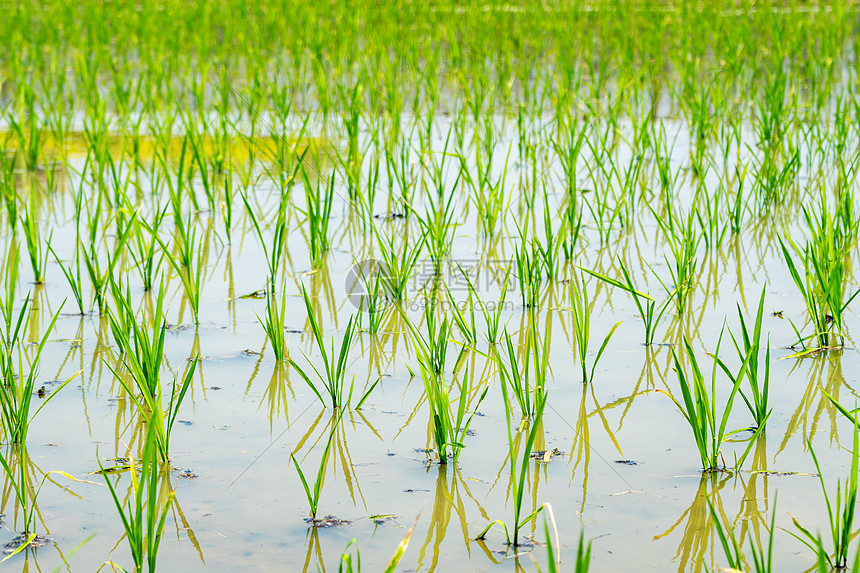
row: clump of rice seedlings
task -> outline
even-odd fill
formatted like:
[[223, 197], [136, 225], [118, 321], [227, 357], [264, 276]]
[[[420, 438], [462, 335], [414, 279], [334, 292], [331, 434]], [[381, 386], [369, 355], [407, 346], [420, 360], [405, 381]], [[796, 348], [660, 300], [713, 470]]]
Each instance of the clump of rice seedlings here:
[[[539, 400], [535, 400], [534, 420], [527, 427], [527, 433], [523, 449], [518, 460], [515, 444], [511, 414], [512, 410], [506, 384], [501, 384], [505, 410], [508, 438], [510, 471], [511, 477], [511, 497], [514, 508], [513, 521], [509, 529], [503, 520], [492, 521], [479, 533], [476, 539], [483, 540], [493, 526], [500, 526], [504, 531], [507, 545], [519, 546], [519, 531], [531, 520], [547, 506], [545, 504], [540, 506], [532, 513], [522, 518], [523, 502], [527, 488], [526, 479], [531, 461], [531, 455], [541, 422], [547, 399], [548, 393], [543, 392]], [[525, 431], [521, 424], [516, 432]]]
[[[198, 229], [189, 221], [183, 225], [182, 230], [176, 233], [177, 239], [175, 243], [178, 252], [175, 256], [152, 228], [151, 233], [161, 247], [166, 259], [181, 281], [185, 295], [189, 303], [195, 325], [199, 323], [199, 306], [202, 287], [206, 256], [204, 246], [204, 237], [198, 237]], [[191, 233], [186, 230], [192, 228]]]
[[[764, 357], [763, 373], [760, 368], [761, 340], [761, 329], [763, 314], [765, 294], [765, 288], [763, 288], [760, 298], [755, 320], [752, 329], [748, 328], [739, 304], [737, 308], [741, 331], [740, 341], [731, 333], [733, 343], [741, 361], [747, 365], [744, 372], [749, 384], [749, 396], [742, 387], [739, 392], [755, 421], [757, 428], [764, 425], [771, 411], [768, 407], [770, 364], [770, 348], [767, 342]], [[723, 367], [722, 360], [718, 362]]]
[[[20, 218], [22, 228], [25, 239], [30, 262], [33, 271], [34, 281], [37, 285], [44, 283], [47, 262], [48, 250], [44, 249], [43, 243], [39, 231], [39, 227], [37, 219], [36, 197], [37, 193], [34, 188], [30, 194], [29, 208], [25, 212]], [[50, 244], [51, 238], [47, 238], [47, 244]]]
[[309, 236], [309, 245], [312, 267], [319, 268], [322, 264], [324, 254], [330, 249], [330, 225], [334, 196], [335, 176], [333, 172], [327, 183], [321, 183], [319, 179], [313, 188], [307, 173], [302, 163], [302, 178], [304, 183], [306, 206], [305, 210], [298, 209], [306, 218]]
[[[432, 208], [427, 208], [423, 217], [418, 212], [413, 211], [423, 231], [424, 244], [427, 248], [435, 276], [441, 276], [443, 265], [450, 255], [454, 237], [457, 226], [454, 221], [456, 213], [453, 202], [454, 194], [453, 192], [443, 206], [440, 196], [439, 205], [432, 205]], [[454, 188], [457, 182], [455, 181]]]
[[[726, 558], [728, 567], [740, 571], [747, 571], [747, 565], [731, 524], [719, 517], [713, 505], [708, 499], [712, 523], [714, 523], [718, 538]], [[770, 526], [767, 531], [767, 548], [758, 547], [750, 536], [750, 556], [752, 560], [752, 566], [750, 570], [754, 573], [770, 573], [774, 570], [773, 563], [773, 540], [774, 540], [776, 512], [775, 508], [771, 516]], [[774, 508], [776, 503], [774, 500]]]
[[[48, 338], [52, 333], [62, 307], [53, 316], [45, 332], [35, 348], [25, 360], [24, 343], [22, 339], [22, 329], [25, 319], [30, 314], [31, 302], [28, 294], [16, 318], [14, 315], [12, 292], [8, 293], [6, 299], [0, 306], [5, 326], [5, 332], [0, 333], [0, 418], [7, 443], [25, 444], [29, 428], [33, 419], [61, 389], [67, 385], [78, 373], [74, 374], [46, 396], [38, 408], [31, 412], [32, 400], [36, 393], [40, 359]], [[14, 290], [14, 284], [6, 287]]]
[[[316, 382], [311, 377], [308, 370], [299, 365], [293, 358], [288, 358], [289, 362], [324, 406], [328, 402], [334, 410], [350, 408], [354, 387], [355, 377], [351, 380], [347, 394], [346, 373], [348, 366], [349, 353], [355, 341], [356, 330], [355, 317], [350, 318], [344, 330], [339, 349], [336, 354], [333, 338], [330, 346], [327, 350], [324, 336], [308, 295], [303, 287], [303, 295], [312, 337], [322, 357], [323, 365], [322, 372], [305, 356], [315, 376]], [[379, 382], [377, 380], [362, 396], [354, 409], [359, 409]], [[317, 386], [321, 382], [322, 390]]]
[[[747, 357], [738, 374], [733, 376], [727, 368], [723, 368], [732, 386], [729, 395], [721, 412], [717, 409], [716, 396], [716, 385], [719, 345], [714, 353], [715, 364], [712, 371], [709, 389], [690, 342], [685, 337], [683, 345], [683, 354], [689, 363], [692, 372], [689, 376], [683, 367], [676, 351], [672, 350], [673, 361], [681, 392], [683, 403], [679, 402], [672, 394], [659, 390], [671, 398], [691, 428], [704, 472], [716, 471], [727, 468], [720, 450], [725, 439], [743, 430], [727, 431], [726, 427], [731, 413], [734, 400], [740, 389], [750, 357]], [[764, 426], [760, 426], [750, 441], [746, 451], [735, 464], [736, 469], [740, 467], [758, 436], [763, 430]]]
[[521, 297], [522, 305], [527, 308], [536, 308], [539, 303], [540, 294], [542, 262], [538, 251], [534, 244], [529, 244], [522, 238], [519, 248], [515, 252], [515, 257], [514, 261], [516, 270], [515, 276], [518, 280]]
[[142, 573], [145, 566], [148, 573], [155, 573], [157, 556], [163, 535], [166, 519], [173, 504], [175, 495], [172, 489], [164, 496], [161, 484], [163, 467], [158, 458], [158, 439], [155, 427], [149, 424], [146, 431], [139, 463], [128, 453], [131, 482], [128, 494], [122, 501], [117, 491], [117, 486], [110, 479], [114, 473], [106, 470], [99, 459], [99, 467], [121, 520], [134, 566], [133, 573]]
[[110, 370], [126, 391], [148, 427], [152, 429], [159, 456], [165, 463], [169, 459], [170, 439], [181, 405], [190, 387], [197, 364], [197, 357], [192, 357], [181, 380], [174, 380], [166, 406], [164, 402], [161, 371], [164, 360], [164, 349], [166, 329], [163, 311], [164, 287], [162, 283], [156, 297], [155, 305], [150, 316], [142, 320], [136, 316], [131, 304], [130, 291], [123, 292], [120, 286], [113, 280], [112, 285], [114, 309], [108, 309], [108, 317], [114, 338], [119, 348], [121, 364], [131, 379], [130, 383], [121, 372], [109, 365]]
[[791, 254], [780, 237], [780, 242], [782, 253], [793, 281], [803, 299], [815, 332], [803, 338], [798, 331], [798, 342], [806, 349], [806, 341], [812, 339], [817, 348], [841, 347], [844, 343], [844, 333], [843, 316], [848, 306], [860, 292], [860, 288], [846, 299], [844, 295], [846, 276], [846, 258], [850, 249], [856, 242], [856, 225], [853, 231], [845, 232], [836, 224], [823, 198], [817, 217], [804, 207], [804, 217], [813, 235], [802, 248], [789, 238], [789, 242], [795, 254], [801, 259], [803, 266], [803, 275], [798, 269]]
[[419, 363], [419, 368], [431, 414], [431, 432], [439, 464], [446, 465], [449, 460], [449, 447], [451, 461], [456, 462], [463, 447], [465, 438], [475, 412], [487, 394], [488, 387], [484, 388], [471, 413], [467, 413], [468, 399], [473, 390], [469, 386], [468, 370], [460, 380], [459, 396], [455, 401], [450, 394], [451, 389], [444, 374], [447, 351], [449, 326], [445, 317], [437, 326], [433, 304], [428, 304], [425, 308], [425, 319], [428, 335], [424, 336], [416, 326], [403, 314], [411, 335], [412, 345]]
[[274, 289], [279, 270], [286, 250], [286, 242], [288, 230], [288, 202], [283, 196], [277, 208], [277, 212], [273, 225], [273, 235], [268, 241], [264, 238], [263, 231], [246, 195], [243, 192], [242, 197], [247, 214], [250, 219], [266, 258], [268, 269], [268, 290]]
[[397, 245], [393, 236], [386, 233], [382, 233], [373, 225], [373, 231], [380, 256], [378, 277], [387, 297], [392, 301], [401, 302], [407, 299], [407, 290], [417, 262], [421, 254], [424, 243], [424, 236], [410, 245], [408, 233], [404, 233], [402, 244]]
[[[546, 379], [549, 368], [549, 344], [540, 340], [534, 324], [529, 330], [525, 349], [522, 353], [524, 357], [521, 365], [517, 358], [517, 354], [509, 334], [505, 330], [504, 337], [504, 350], [506, 354], [507, 362], [502, 359], [500, 352], [495, 352], [495, 359], [499, 369], [501, 384], [507, 384], [519, 406], [523, 420], [534, 418], [536, 405], [541, 399], [542, 394], [546, 392]], [[532, 373], [529, 368], [533, 368], [534, 386], [532, 389]]]
[[574, 333], [578, 360], [580, 364], [582, 373], [582, 383], [592, 382], [596, 367], [611, 339], [621, 322], [615, 323], [604, 338], [596, 354], [589, 371], [587, 365], [587, 355], [590, 343], [591, 333], [591, 315], [593, 302], [590, 301], [583, 273], [581, 271], [578, 285], [573, 279], [569, 284], [569, 291]]
[[831, 554], [825, 549], [820, 535], [813, 534], [792, 517], [792, 521], [800, 534], [791, 533], [794, 537], [803, 543], [819, 557], [823, 556], [831, 569], [847, 569], [850, 544], [854, 535], [853, 528], [858, 485], [858, 458], [860, 458], [860, 431], [855, 418], [851, 465], [850, 472], [843, 485], [841, 480], [837, 480], [835, 502], [832, 503], [826, 487], [820, 466], [811, 443], [807, 444], [813, 460], [825, 500], [828, 516], [829, 531], [833, 549]]
[[266, 334], [267, 339], [271, 346], [275, 359], [280, 362], [288, 359], [288, 352], [285, 333], [286, 291], [286, 284], [281, 295], [280, 304], [273, 293], [267, 293], [266, 300], [266, 312], [263, 318], [257, 317]]
[[70, 265], [64, 265], [50, 244], [47, 245], [49, 250], [63, 273], [68, 283], [80, 315], [84, 315], [85, 313], [82, 290], [81, 260], [79, 248], [79, 243], [76, 243], [74, 254], [74, 268]]
[[164, 250], [159, 248], [159, 244], [155, 237], [158, 233], [162, 222], [167, 213], [168, 205], [161, 210], [156, 212], [152, 220], [144, 222], [138, 217], [129, 225], [132, 229], [130, 233], [131, 240], [129, 250], [142, 283], [144, 292], [153, 289], [155, 278], [159, 273], [165, 258]]
[[670, 275], [672, 283], [671, 289], [664, 283], [664, 287], [674, 301], [676, 309], [679, 315], [684, 313], [695, 285], [695, 271], [697, 263], [696, 253], [701, 235], [695, 232], [693, 222], [694, 212], [690, 213], [686, 220], [677, 218], [669, 211], [669, 217], [665, 220], [654, 213], [658, 223], [668, 243], [672, 256], [671, 260], [664, 256]]
[[648, 294], [638, 291], [634, 286], [628, 270], [619, 256], [618, 262], [623, 276], [624, 282], [603, 275], [591, 270], [580, 267], [582, 271], [610, 285], [623, 290], [631, 294], [640, 316], [643, 320], [645, 332], [645, 346], [653, 344], [656, 328], [671, 301], [669, 297], [658, 307], [656, 301]]

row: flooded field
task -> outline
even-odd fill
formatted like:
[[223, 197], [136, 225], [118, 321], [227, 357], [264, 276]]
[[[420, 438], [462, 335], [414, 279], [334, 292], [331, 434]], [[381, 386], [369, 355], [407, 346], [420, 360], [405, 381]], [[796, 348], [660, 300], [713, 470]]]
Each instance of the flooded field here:
[[6, 55], [0, 55], [0, 461], [2, 481], [0, 540], [9, 571], [206, 571], [434, 571], [827, 571], [860, 566], [854, 510], [858, 475], [857, 311], [858, 206], [856, 188], [860, 135], [855, 3], [601, 2], [559, 4], [466, 2], [249, 6], [242, 2], [103, 3], [88, 1], [17, 5], [0, 28]]

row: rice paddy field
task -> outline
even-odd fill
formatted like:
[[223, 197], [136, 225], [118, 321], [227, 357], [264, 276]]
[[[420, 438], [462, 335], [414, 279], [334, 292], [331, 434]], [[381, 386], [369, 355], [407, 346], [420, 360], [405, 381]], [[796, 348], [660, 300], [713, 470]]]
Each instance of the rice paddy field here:
[[858, 483], [858, 281], [860, 109], [857, 2], [742, 0], [321, 2], [27, 0], [3, 5], [0, 32], [0, 535], [4, 571], [359, 571], [860, 571], [860, 519], [855, 519]]

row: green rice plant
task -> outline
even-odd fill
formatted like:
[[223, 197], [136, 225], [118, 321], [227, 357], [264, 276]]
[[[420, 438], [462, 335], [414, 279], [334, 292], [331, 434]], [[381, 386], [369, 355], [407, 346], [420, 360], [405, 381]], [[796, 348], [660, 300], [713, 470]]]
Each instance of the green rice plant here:
[[803, 247], [788, 239], [794, 253], [801, 259], [803, 266], [803, 275], [799, 270], [783, 240], [779, 238], [782, 253], [793, 281], [803, 299], [815, 332], [805, 338], [798, 335], [799, 343], [806, 347], [806, 341], [812, 339], [819, 349], [844, 345], [844, 335], [843, 316], [848, 306], [860, 292], [860, 288], [846, 299], [844, 295], [846, 276], [846, 258], [849, 251], [856, 242], [856, 235], [842, 233], [831, 215], [826, 203], [823, 199], [816, 217], [804, 206], [803, 211], [807, 224], [812, 232], [812, 236]]
[[301, 172], [304, 183], [306, 206], [306, 210], [296, 209], [305, 216], [308, 227], [311, 262], [314, 268], [320, 268], [324, 254], [330, 249], [330, 225], [334, 196], [335, 174], [332, 174], [327, 184], [321, 184], [319, 179], [313, 188], [306, 170], [302, 164]]
[[[734, 400], [744, 379], [744, 375], [750, 359], [749, 355], [737, 375], [733, 377], [727, 368], [723, 370], [729, 377], [732, 387], [722, 412], [718, 412], [716, 400], [716, 383], [717, 361], [715, 360], [709, 389], [706, 383], [697, 359], [689, 340], [685, 336], [683, 352], [690, 365], [692, 371], [689, 377], [685, 371], [674, 348], [672, 352], [674, 366], [682, 395], [683, 405], [672, 394], [659, 390], [670, 397], [686, 420], [692, 431], [704, 472], [717, 471], [725, 468], [725, 463], [719, 465], [722, 458], [721, 448], [725, 439], [743, 430], [726, 431]], [[760, 426], [751, 439], [749, 445], [741, 458], [736, 462], [735, 467], [739, 468], [765, 426]], [[714, 356], [719, 356], [719, 341]]]
[[[512, 344], [510, 335], [505, 330], [504, 337], [507, 364], [499, 353], [495, 352], [495, 360], [498, 366], [502, 384], [507, 384], [519, 406], [523, 420], [533, 419], [535, 412], [535, 406], [541, 399], [541, 395], [546, 392], [546, 380], [549, 369], [549, 345], [540, 340], [537, 330], [533, 324], [528, 333], [523, 363], [519, 364], [517, 357], [517, 352]], [[529, 370], [533, 366], [533, 373]], [[532, 375], [534, 384], [532, 389]]]
[[114, 338], [120, 351], [120, 359], [122, 366], [131, 378], [131, 382], [113, 366], [107, 364], [115, 378], [123, 387], [146, 423], [148, 432], [151, 427], [159, 456], [165, 462], [169, 461], [170, 438], [179, 413], [179, 409], [191, 385], [198, 361], [196, 356], [190, 360], [181, 381], [174, 379], [169, 396], [165, 405], [161, 373], [163, 367], [166, 326], [163, 308], [165, 295], [163, 281], [160, 286], [151, 315], [143, 319], [137, 317], [131, 305], [131, 296], [128, 288], [124, 293], [116, 281], [111, 281], [114, 309], [108, 309], [108, 317]]
[[674, 301], [678, 314], [683, 314], [689, 301], [695, 285], [695, 271], [697, 263], [696, 252], [701, 236], [695, 231], [693, 223], [694, 211], [690, 213], [686, 220], [676, 218], [670, 210], [669, 219], [665, 220], [654, 213], [656, 219], [668, 243], [672, 256], [672, 260], [664, 256], [672, 281], [671, 289], [664, 283], [663, 285], [669, 295]]
[[519, 531], [531, 520], [547, 506], [542, 505], [529, 515], [522, 517], [523, 502], [527, 488], [526, 479], [531, 461], [531, 455], [548, 397], [548, 393], [544, 391], [535, 404], [534, 419], [528, 428], [528, 432], [519, 460], [517, 459], [511, 414], [512, 410], [510, 400], [507, 391], [507, 385], [501, 384], [504, 403], [509, 444], [509, 456], [511, 479], [511, 498], [513, 502], [514, 510], [513, 521], [510, 530], [503, 520], [497, 520], [489, 523], [477, 536], [477, 540], [484, 539], [492, 527], [497, 525], [501, 527], [505, 534], [507, 545], [519, 546]]
[[163, 470], [170, 470], [159, 463], [157, 436], [155, 426], [149, 425], [146, 431], [138, 467], [138, 462], [128, 453], [131, 484], [129, 493], [125, 499], [121, 500], [116, 488], [110, 477], [112, 473], [106, 470], [98, 458], [99, 467], [121, 520], [134, 566], [132, 573], [142, 573], [145, 565], [147, 573], [155, 573], [158, 550], [163, 536], [166, 519], [173, 504], [175, 495], [172, 489], [166, 496], [162, 494], [160, 482]]
[[268, 241], [264, 238], [263, 231], [246, 195], [242, 192], [242, 198], [245, 205], [246, 212], [251, 221], [265, 256], [268, 268], [268, 287], [270, 291], [275, 288], [276, 280], [284, 256], [286, 252], [286, 243], [288, 231], [288, 202], [283, 198], [279, 203], [274, 223], [273, 235]]
[[140, 218], [136, 218], [133, 224], [129, 251], [135, 263], [135, 267], [142, 282], [144, 291], [149, 291], [153, 288], [156, 275], [160, 272], [165, 256], [163, 249], [159, 248], [158, 242], [154, 237], [167, 213], [168, 205], [161, 210], [156, 212], [152, 220], [142, 224]]
[[185, 231], [177, 233], [178, 251], [178, 256], [173, 256], [167, 246], [157, 234], [157, 230], [150, 228], [151, 234], [161, 247], [164, 256], [179, 278], [181, 282], [190, 307], [195, 325], [199, 323], [199, 311], [200, 295], [202, 288], [205, 263], [204, 237], [198, 237], [197, 227], [192, 225], [190, 221], [185, 226], [194, 228], [191, 232]]
[[19, 115], [18, 119], [11, 112], [6, 115], [10, 132], [15, 134], [18, 141], [18, 150], [28, 171], [35, 171], [39, 163], [43, 135], [43, 131], [39, 113], [36, 108], [36, 94], [28, 83], [22, 83], [18, 93], [19, 105]]
[[44, 348], [60, 314], [62, 307], [54, 314], [45, 332], [25, 361], [24, 341], [21, 339], [24, 322], [31, 312], [31, 301], [28, 293], [16, 319], [13, 315], [12, 303], [9, 299], [0, 307], [7, 330], [0, 334], [0, 418], [7, 442], [15, 444], [25, 444], [29, 428], [33, 419], [50, 401], [57, 393], [76, 377], [79, 372], [74, 374], [46, 396], [38, 408], [31, 412], [33, 398], [36, 394], [36, 385], [39, 374], [39, 363]]
[[[711, 520], [714, 523], [718, 539], [726, 557], [728, 567], [740, 571], [747, 570], [745, 561], [731, 524], [722, 520], [718, 515], [711, 501], [708, 498], [708, 505], [710, 510]], [[774, 541], [776, 511], [775, 510], [776, 500], [774, 500], [774, 510], [771, 516], [770, 526], [767, 531], [767, 545], [766, 549], [756, 545], [750, 536], [750, 555], [752, 559], [752, 566], [750, 570], [754, 573], [770, 573], [774, 571], [773, 560], [773, 539]]]
[[542, 264], [539, 252], [533, 243], [530, 246], [521, 236], [521, 242], [519, 247], [515, 252], [515, 257], [514, 261], [516, 269], [515, 276], [518, 280], [522, 303], [525, 308], [536, 308], [539, 304], [541, 280], [541, 272]]
[[587, 355], [590, 343], [591, 331], [591, 321], [592, 303], [589, 298], [583, 272], [581, 270], [579, 285], [574, 280], [569, 283], [569, 291], [573, 324], [577, 353], [582, 372], [582, 382], [587, 383], [593, 380], [595, 370], [598, 363], [616, 330], [620, 326], [621, 321], [614, 324], [605, 337], [592, 362], [590, 373], [587, 367]]
[[48, 249], [61, 269], [70, 287], [80, 315], [85, 315], [85, 310], [82, 292], [82, 282], [79, 246], [79, 242], [75, 244], [74, 261], [75, 266], [73, 269], [71, 264], [67, 266], [62, 263], [50, 243], [47, 244]]
[[[761, 332], [766, 287], [763, 287], [753, 327], [749, 329], [741, 311], [740, 305], [737, 306], [739, 322], [741, 326], [740, 341], [730, 332], [734, 346], [741, 361], [747, 364], [745, 375], [749, 383], [750, 396], [741, 388], [739, 392], [755, 421], [757, 427], [763, 426], [771, 411], [768, 407], [770, 364], [770, 348], [767, 342], [765, 351], [763, 373], [760, 368]], [[725, 366], [721, 360], [717, 362], [726, 371]]]
[[[433, 205], [432, 208], [427, 208], [423, 217], [412, 208], [413, 213], [416, 217], [423, 232], [424, 244], [427, 248], [435, 276], [441, 276], [443, 265], [450, 255], [457, 225], [454, 221], [456, 213], [453, 201], [456, 194], [452, 193], [443, 206], [440, 196], [439, 205]], [[456, 189], [457, 180], [453, 185]]]
[[[455, 401], [450, 394], [450, 389], [443, 372], [434, 372], [422, 343], [418, 343], [414, 345], [418, 359], [420, 372], [430, 410], [431, 422], [430, 428], [439, 464], [446, 465], [449, 461], [456, 463], [462, 450], [466, 446], [464, 442], [475, 413], [485, 397], [489, 388], [485, 388], [471, 412], [467, 412], [467, 401], [470, 391], [468, 384], [468, 372], [466, 372], [460, 382], [459, 396]], [[456, 410], [451, 408], [456, 403]]]
[[274, 356], [277, 361], [285, 361], [288, 357], [288, 352], [285, 333], [286, 291], [286, 286], [285, 284], [281, 296], [280, 305], [275, 297], [274, 293], [267, 293], [265, 318], [257, 317], [266, 334], [268, 340], [271, 346]]
[[409, 245], [408, 235], [404, 237], [401, 245], [396, 245], [394, 238], [386, 233], [382, 233], [373, 225], [373, 231], [380, 256], [378, 275], [382, 286], [388, 298], [393, 301], [400, 302], [407, 299], [407, 290], [417, 262], [421, 254], [424, 243], [424, 237]]
[[465, 345], [473, 347], [477, 344], [478, 336], [477, 327], [475, 318], [474, 297], [473, 293], [470, 289], [467, 300], [461, 305], [456, 301], [446, 281], [444, 284], [446, 291], [446, 308], [450, 313], [453, 319], [464, 339]]
[[[30, 208], [25, 211], [24, 215], [20, 217], [20, 220], [34, 277], [34, 281], [37, 285], [44, 283], [48, 252], [44, 247], [39, 231], [39, 227], [36, 216], [35, 198], [37, 194], [33, 189], [30, 194]], [[50, 235], [47, 240], [47, 244], [50, 244], [51, 238]]]
[[[309, 297], [303, 287], [303, 295], [312, 337], [322, 356], [323, 366], [322, 372], [305, 356], [316, 378], [321, 384], [329, 403], [334, 410], [351, 408], [351, 402], [354, 388], [355, 376], [351, 381], [346, 396], [346, 371], [348, 367], [349, 353], [354, 345], [356, 332], [355, 317], [350, 317], [343, 334], [338, 352], [336, 353], [333, 338], [330, 347], [327, 351], [321, 327], [318, 322]], [[326, 400], [315, 382], [309, 375], [309, 371], [303, 368], [292, 358], [288, 358], [289, 362], [321, 402], [326, 406]], [[354, 409], [359, 409], [379, 382], [377, 380], [362, 396]]]
[[855, 417], [851, 465], [849, 474], [844, 484], [839, 480], [837, 481], [835, 503], [831, 503], [817, 457], [809, 441], [807, 445], [812, 456], [824, 497], [828, 515], [830, 535], [833, 546], [832, 555], [825, 550], [820, 535], [814, 535], [792, 516], [792, 521], [801, 534], [790, 533], [820, 557], [823, 556], [830, 568], [837, 569], [847, 568], [850, 544], [854, 534], [853, 530], [858, 484], [858, 458], [860, 458], [860, 432]]
[[313, 491], [309, 486], [306, 477], [293, 453], [291, 457], [304, 489], [310, 510], [310, 523], [316, 528], [316, 518], [322, 486], [323, 485], [329, 454], [335, 437], [336, 431], [342, 417], [342, 409], [335, 417], [332, 422], [327, 442], [322, 454], [313, 486]]
[[656, 328], [672, 299], [668, 298], [658, 307], [656, 301], [648, 294], [638, 291], [634, 286], [628, 270], [619, 256], [618, 262], [625, 282], [614, 279], [585, 268], [579, 267], [584, 272], [610, 285], [625, 291], [631, 294], [640, 316], [643, 320], [645, 331], [645, 345], [650, 346], [653, 342]]
[[434, 306], [428, 303], [425, 307], [425, 320], [428, 336], [423, 335], [401, 309], [402, 315], [411, 335], [412, 346], [418, 359], [420, 372], [431, 414], [431, 433], [440, 465], [447, 465], [449, 458], [448, 447], [451, 451], [450, 458], [455, 464], [463, 447], [465, 447], [464, 440], [475, 412], [487, 394], [488, 387], [484, 389], [473, 409], [467, 416], [467, 400], [470, 393], [468, 372], [460, 379], [460, 395], [456, 400], [456, 410], [451, 408], [455, 401], [450, 395], [450, 388], [444, 376], [447, 350], [449, 327], [445, 318], [437, 325]]

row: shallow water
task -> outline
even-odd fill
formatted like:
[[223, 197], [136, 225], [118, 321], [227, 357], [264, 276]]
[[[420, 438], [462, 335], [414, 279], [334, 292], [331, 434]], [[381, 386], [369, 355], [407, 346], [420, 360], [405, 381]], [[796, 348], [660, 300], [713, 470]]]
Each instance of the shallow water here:
[[[850, 426], [823, 396], [822, 389], [851, 407], [858, 354], [851, 341], [842, 352], [788, 359], [795, 337], [787, 319], [803, 325], [805, 312], [780, 253], [776, 234], [784, 224], [792, 236], [800, 237], [798, 190], [776, 209], [758, 216], [737, 235], [728, 234], [720, 246], [699, 245], [696, 283], [687, 312], [679, 318], [670, 306], [657, 331], [657, 345], [643, 346], [642, 322], [630, 297], [591, 278], [587, 286], [593, 298], [592, 357], [611, 325], [623, 320], [598, 364], [593, 382], [583, 385], [575, 355], [567, 280], [545, 281], [536, 313], [523, 308], [517, 291], [509, 291], [502, 319], [516, 344], [534, 321], [550, 349], [549, 401], [535, 449], [561, 452], [529, 463], [525, 513], [550, 503], [563, 563], [572, 561], [581, 529], [593, 542], [593, 570], [711, 570], [725, 562], [709, 518], [708, 499], [744, 539], [766, 544], [771, 512], [776, 511], [776, 526], [794, 532], [788, 512], [810, 528], [826, 527], [826, 515], [808, 444], [814, 447], [830, 490], [850, 469]], [[475, 350], [448, 350], [448, 375], [475, 388], [490, 384], [458, 462], [443, 468], [432, 459], [426, 399], [403, 319], [390, 310], [378, 335], [362, 332], [350, 356], [348, 375], [360, 390], [381, 379], [362, 409], [345, 413], [336, 430], [321, 497], [320, 513], [351, 522], [327, 528], [309, 528], [307, 501], [289, 455], [294, 454], [309, 476], [314, 476], [334, 418], [290, 367], [274, 363], [257, 317], [265, 313], [265, 299], [243, 296], [266, 288], [266, 261], [248, 220], [238, 210], [232, 245], [227, 245], [218, 213], [193, 213], [207, 247], [199, 326], [194, 326], [176, 273], [168, 272], [167, 381], [184, 371], [191, 356], [201, 357], [171, 441], [172, 470], [162, 486], [176, 492], [158, 559], [164, 571], [231, 571], [237, 568], [335, 571], [343, 549], [355, 537], [366, 571], [381, 571], [414, 523], [415, 528], [398, 571], [533, 570], [535, 559], [545, 569], [544, 513], [523, 529], [534, 541], [516, 549], [505, 546], [503, 532], [494, 528], [484, 542], [473, 539], [493, 519], [512, 520], [506, 423], [498, 375], [486, 357], [490, 346], [482, 340]], [[29, 432], [29, 454], [37, 472], [58, 469], [95, 483], [77, 483], [52, 474], [38, 497], [38, 526], [52, 538], [49, 546], [14, 557], [7, 569], [93, 571], [107, 559], [130, 564], [118, 516], [99, 474], [97, 461], [126, 456], [139, 439], [140, 419], [109, 367], [117, 361], [108, 322], [96, 312], [83, 316], [61, 314], [42, 358], [40, 384], [81, 373], [38, 415]], [[766, 291], [764, 329], [771, 348], [771, 415], [742, 472], [702, 473], [689, 427], [663, 390], [679, 393], [670, 355], [686, 331], [705, 364], [725, 328], [738, 329], [736, 305], [753, 317], [762, 287]], [[302, 216], [291, 210], [286, 269], [288, 347], [294, 360], [319, 364], [319, 353], [311, 341], [300, 287], [306, 286], [328, 335], [338, 340], [350, 316], [359, 313], [347, 291], [354, 264], [376, 254], [340, 183], [332, 219], [335, 240], [322, 269], [312, 270]], [[575, 264], [619, 277], [616, 256], [626, 260], [638, 289], [666, 298], [648, 266], [667, 281], [666, 248], [648, 204], [659, 210], [655, 197], [643, 191], [629, 211], [636, 217], [602, 244], [595, 224], [587, 218]], [[496, 248], [479, 234], [474, 204], [458, 191], [458, 227], [451, 259], [462, 264], [510, 260], [518, 223], [543, 213], [542, 192], [530, 212], [518, 197], [529, 192], [529, 166], [514, 166], [508, 176], [514, 214], [501, 225]], [[39, 224], [64, 262], [73, 256], [75, 173], [66, 174], [57, 193], [43, 197]], [[57, 264], [50, 261], [45, 286], [30, 285], [23, 258], [18, 300], [31, 290], [37, 312], [28, 323], [28, 340], [36, 341], [70, 292]], [[813, 562], [805, 547], [780, 529], [775, 534], [776, 569], [797, 570]], [[687, 161], [690, 149], [685, 123], [666, 119], [667, 132], [679, 133], [671, 158], [675, 170]], [[262, 179], [248, 191], [255, 210], [271, 214], [279, 192]], [[417, 324], [422, 318], [422, 296], [416, 292], [428, 275], [424, 262], [416, 272], [405, 311]], [[15, 537], [16, 506], [7, 481], [3, 490], [3, 543]], [[496, 123], [508, 126], [498, 141], [493, 173], [499, 176], [508, 149], [517, 145], [510, 123], [500, 116]], [[562, 199], [558, 164], [541, 169], [552, 210]], [[418, 232], [414, 219], [377, 219], [369, 223], [391, 233]], [[123, 261], [135, 306], [152, 303], [127, 259]], [[674, 190], [681, 209], [692, 204], [693, 179], [688, 173]], [[478, 291], [485, 301], [498, 302], [500, 291], [483, 268]], [[739, 399], [728, 427], [750, 426], [749, 416]], [[155, 203], [143, 176], [137, 198], [145, 213]], [[727, 463], [747, 447], [744, 441], [723, 446]], [[719, 354], [733, 365], [734, 351], [726, 331]], [[723, 166], [716, 166], [704, 179], [707, 188], [716, 188]], [[631, 162], [629, 147], [621, 143], [615, 154], [621, 166]], [[441, 151], [448, 126], [442, 124], [435, 135], [434, 148]], [[105, 243], [115, 241], [113, 222], [104, 217]], [[388, 213], [382, 189], [372, 212]], [[582, 188], [587, 188], [588, 155], [580, 168]], [[305, 207], [301, 186], [293, 190], [294, 205]], [[110, 476], [125, 491], [128, 473]], [[85, 158], [72, 154], [71, 166], [82, 170]], [[445, 168], [447, 182], [454, 181], [454, 161]], [[466, 290], [451, 287], [456, 300], [466, 300]], [[318, 174], [326, 180], [331, 167], [321, 162]], [[95, 533], [72, 557], [74, 547]]]

